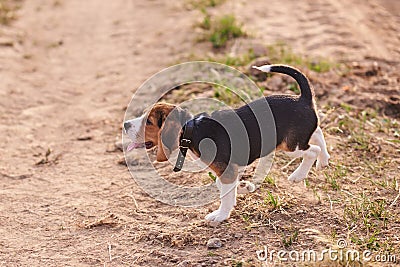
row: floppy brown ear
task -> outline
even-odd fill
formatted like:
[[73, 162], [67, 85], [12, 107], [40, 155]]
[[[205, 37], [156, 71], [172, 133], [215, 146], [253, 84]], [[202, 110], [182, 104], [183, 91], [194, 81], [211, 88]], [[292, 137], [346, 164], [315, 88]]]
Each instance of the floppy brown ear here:
[[178, 148], [179, 136], [179, 134], [181, 129], [181, 125], [178, 120], [177, 122], [171, 118], [172, 119], [167, 119], [164, 123], [159, 134], [159, 138], [157, 156], [157, 161], [166, 161], [169, 157], [172, 151]]
[[170, 155], [171, 152], [163, 145], [161, 137], [161, 130], [158, 135], [159, 135], [158, 138], [159, 141], [158, 142], [157, 152], [156, 159], [158, 162], [163, 162], [167, 160]]
[[159, 133], [159, 138], [157, 156], [157, 161], [166, 161], [169, 157], [172, 151], [178, 148], [179, 144], [179, 136], [183, 125], [187, 120], [191, 118], [190, 114], [182, 109], [178, 107], [172, 111], [164, 121], [160, 132]]

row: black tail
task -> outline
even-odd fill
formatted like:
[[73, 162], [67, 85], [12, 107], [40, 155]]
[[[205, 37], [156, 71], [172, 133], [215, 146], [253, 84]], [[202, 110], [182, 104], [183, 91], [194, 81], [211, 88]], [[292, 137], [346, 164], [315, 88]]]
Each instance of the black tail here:
[[312, 103], [313, 97], [313, 92], [310, 86], [310, 85], [309, 81], [305, 75], [295, 68], [285, 65], [265, 65], [258, 67], [254, 66], [252, 67], [258, 69], [264, 72], [273, 72], [286, 74], [294, 78], [299, 85], [301, 93], [300, 99], [304, 100], [310, 103]]

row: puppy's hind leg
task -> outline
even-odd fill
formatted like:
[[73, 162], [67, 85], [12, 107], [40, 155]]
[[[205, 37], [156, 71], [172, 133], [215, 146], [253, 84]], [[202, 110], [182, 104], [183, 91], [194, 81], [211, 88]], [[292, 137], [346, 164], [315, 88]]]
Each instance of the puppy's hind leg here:
[[312, 135], [310, 139], [310, 143], [319, 146], [321, 149], [321, 153], [318, 155], [317, 159], [316, 168], [319, 169], [328, 166], [330, 156], [327, 150], [327, 148], [323, 133], [321, 127], [320, 129], [319, 125]]
[[305, 179], [307, 176], [312, 166], [316, 160], [318, 156], [321, 151], [321, 149], [319, 146], [310, 144], [308, 150], [297, 150], [293, 152], [287, 152], [288, 155], [294, 157], [303, 157], [303, 159], [301, 163], [297, 169], [289, 176], [288, 180], [294, 182], [299, 182]]

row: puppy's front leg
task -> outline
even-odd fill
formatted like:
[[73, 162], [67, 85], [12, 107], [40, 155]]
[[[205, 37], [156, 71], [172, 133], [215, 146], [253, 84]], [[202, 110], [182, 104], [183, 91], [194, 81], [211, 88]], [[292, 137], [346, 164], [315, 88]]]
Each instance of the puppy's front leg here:
[[220, 191], [220, 200], [221, 202], [219, 208], [206, 216], [205, 219], [209, 221], [221, 222], [230, 217], [230, 213], [236, 204], [237, 188], [237, 172], [235, 167], [229, 166], [224, 169], [223, 174], [220, 168], [216, 169], [214, 166], [209, 166], [221, 177], [216, 179], [217, 186]]
[[222, 183], [218, 177], [216, 181], [219, 184], [218, 188], [220, 189], [220, 200], [221, 202], [219, 208], [206, 216], [205, 219], [209, 221], [212, 221], [221, 222], [229, 218], [231, 210], [234, 208], [236, 200], [237, 190], [237, 185], [236, 178], [233, 183], [227, 184]]

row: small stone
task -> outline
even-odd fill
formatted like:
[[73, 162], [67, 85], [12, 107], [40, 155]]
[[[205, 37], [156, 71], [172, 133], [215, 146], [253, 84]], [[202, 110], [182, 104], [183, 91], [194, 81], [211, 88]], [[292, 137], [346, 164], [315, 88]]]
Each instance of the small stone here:
[[222, 247], [222, 241], [218, 238], [212, 238], [207, 241], [207, 248], [212, 249], [214, 249]]
[[241, 238], [243, 235], [244, 234], [238, 233], [237, 233], [233, 236], [236, 238]]
[[117, 162], [120, 166], [121, 165], [127, 166], [127, 164], [125, 158], [126, 157], [120, 157]]
[[88, 135], [82, 135], [76, 138], [78, 139], [76, 140], [81, 141], [85, 141], [92, 140], [93, 138], [92, 136]]

